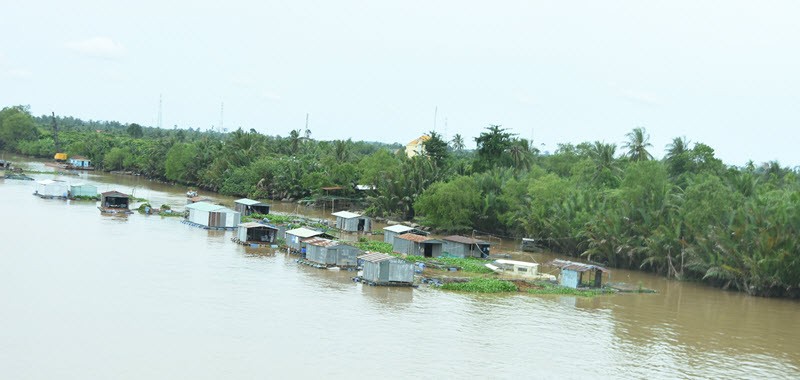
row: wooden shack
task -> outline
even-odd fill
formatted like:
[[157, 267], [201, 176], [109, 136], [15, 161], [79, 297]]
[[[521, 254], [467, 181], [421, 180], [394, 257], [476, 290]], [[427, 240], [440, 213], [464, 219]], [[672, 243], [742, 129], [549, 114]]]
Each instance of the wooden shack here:
[[443, 254], [445, 255], [462, 258], [470, 257], [485, 258], [489, 256], [490, 243], [473, 238], [457, 235], [453, 235], [441, 239], [444, 241], [443, 250]]
[[116, 191], [109, 191], [101, 194], [101, 199], [99, 208], [101, 213], [122, 214], [129, 214], [133, 213], [129, 209], [129, 204], [130, 196], [126, 194]]
[[358, 257], [363, 263], [363, 273], [360, 280], [373, 285], [409, 286], [413, 284], [414, 274], [414, 265], [406, 261], [384, 253], [370, 253]]
[[246, 216], [254, 213], [259, 214], [269, 214], [270, 210], [270, 205], [254, 200], [246, 198], [235, 200], [234, 210], [240, 212], [242, 216]]
[[306, 245], [306, 249], [305, 260], [313, 264], [326, 267], [355, 268], [357, 265], [357, 258], [362, 252], [360, 249], [343, 242], [331, 240], [319, 237], [313, 237], [303, 241]]
[[278, 234], [278, 227], [272, 225], [254, 222], [240, 223], [238, 227], [237, 235], [234, 241], [241, 244], [245, 244], [270, 245], [276, 242]]
[[241, 221], [241, 214], [224, 206], [203, 202], [197, 202], [185, 206], [189, 212], [186, 221], [189, 224], [208, 229], [236, 229]]
[[412, 233], [407, 233], [401, 235], [395, 236], [393, 242], [393, 252], [402, 254], [429, 257], [438, 257], [442, 255], [443, 251], [443, 240], [431, 239], [425, 236], [419, 235]]
[[383, 228], [384, 234], [384, 242], [391, 244], [393, 244], [395, 237], [406, 233], [410, 233], [425, 236], [427, 235], [427, 232], [422, 231], [418, 229], [412, 227], [399, 224], [394, 225]]
[[348, 232], [367, 232], [371, 231], [371, 219], [363, 215], [346, 211], [342, 211], [331, 214], [336, 217], [336, 228]]
[[[605, 268], [597, 265], [580, 263], [557, 259], [552, 261], [549, 265], [560, 268], [559, 283], [560, 285], [571, 288], [588, 287], [598, 288], [602, 287], [602, 274], [610, 272]], [[584, 284], [584, 277], [586, 277], [587, 282]]]

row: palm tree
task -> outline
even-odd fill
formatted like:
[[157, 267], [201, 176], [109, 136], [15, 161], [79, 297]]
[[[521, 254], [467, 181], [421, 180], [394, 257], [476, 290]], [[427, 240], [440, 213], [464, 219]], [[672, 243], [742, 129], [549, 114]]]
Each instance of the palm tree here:
[[300, 144], [302, 139], [300, 135], [300, 130], [292, 130], [289, 136], [289, 140], [291, 151], [292, 154], [296, 154], [298, 152]]
[[525, 169], [530, 170], [531, 162], [531, 156], [530, 152], [529, 147], [526, 141], [522, 140], [515, 140], [513, 144], [507, 149], [509, 155], [513, 163], [515, 170], [518, 171], [524, 168]]
[[638, 127], [625, 135], [629, 139], [622, 147], [628, 149], [627, 156], [634, 161], [645, 161], [653, 159], [653, 156], [646, 150], [653, 145], [649, 143], [649, 136], [644, 128]]
[[666, 145], [667, 153], [665, 157], [668, 161], [680, 155], [689, 151], [689, 146], [690, 142], [684, 137], [675, 137], [670, 144]]
[[459, 134], [455, 134], [452, 140], [451, 141], [451, 145], [454, 150], [459, 152], [463, 150], [465, 147], [463, 137]]

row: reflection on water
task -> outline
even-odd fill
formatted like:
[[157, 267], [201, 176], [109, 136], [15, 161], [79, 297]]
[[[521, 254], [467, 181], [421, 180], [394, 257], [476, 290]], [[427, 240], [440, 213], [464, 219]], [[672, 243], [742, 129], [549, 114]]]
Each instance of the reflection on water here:
[[[231, 242], [232, 232], [204, 230], [181, 224], [179, 219], [139, 215], [103, 216], [92, 202], [69, 202], [34, 198], [32, 182], [0, 180], [0, 209], [3, 215], [0, 249], [0, 341], [0, 372], [3, 378], [183, 378], [348, 377], [376, 376], [393, 378], [430, 377], [568, 378], [585, 377], [616, 378], [797, 378], [800, 374], [799, 302], [751, 297], [694, 284], [677, 282], [639, 272], [613, 270], [613, 280], [635, 283], [658, 290], [657, 294], [601, 296], [595, 297], [460, 294], [422, 287], [417, 289], [373, 287], [351, 282], [355, 272], [320, 270], [296, 264], [295, 257], [269, 249], [240, 246]], [[185, 203], [184, 189], [133, 177], [90, 173], [78, 177], [106, 189], [131, 190], [155, 204], [167, 203], [180, 209]], [[512, 252], [515, 258], [545, 262], [556, 256], [516, 252], [517, 242], [499, 241], [495, 251]], [[308, 213], [317, 218], [330, 217], [292, 204], [274, 203], [273, 210]], [[233, 199], [209, 194], [224, 203]]]

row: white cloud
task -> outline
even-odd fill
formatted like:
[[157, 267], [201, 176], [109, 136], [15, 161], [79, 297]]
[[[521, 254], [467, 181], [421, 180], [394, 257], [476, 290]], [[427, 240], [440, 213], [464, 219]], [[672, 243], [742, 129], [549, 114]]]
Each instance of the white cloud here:
[[627, 89], [622, 91], [620, 96], [624, 99], [634, 103], [642, 104], [650, 106], [661, 106], [661, 100], [655, 94], [639, 91]]
[[121, 58], [125, 55], [126, 51], [125, 47], [120, 43], [108, 37], [93, 37], [85, 40], [68, 42], [65, 45], [66, 48], [83, 55], [94, 58], [107, 59], [117, 59]]
[[269, 91], [262, 91], [261, 96], [266, 99], [268, 100], [275, 101], [281, 100], [282, 98], [281, 96], [273, 92]]

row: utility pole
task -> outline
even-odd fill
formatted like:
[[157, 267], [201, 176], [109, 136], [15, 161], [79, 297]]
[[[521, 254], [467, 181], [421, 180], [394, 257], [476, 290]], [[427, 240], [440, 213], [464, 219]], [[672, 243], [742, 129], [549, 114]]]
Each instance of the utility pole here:
[[224, 102], [221, 103], [220, 114], [220, 122], [219, 126], [221, 132], [222, 131], [224, 130]]
[[162, 96], [160, 93], [159, 98], [159, 104], [157, 122], [157, 126], [160, 130], [162, 127], [162, 111], [163, 105], [162, 100]]
[[433, 131], [436, 131], [437, 119], [438, 110], [438, 106], [436, 106], [435, 109], [434, 116]]

